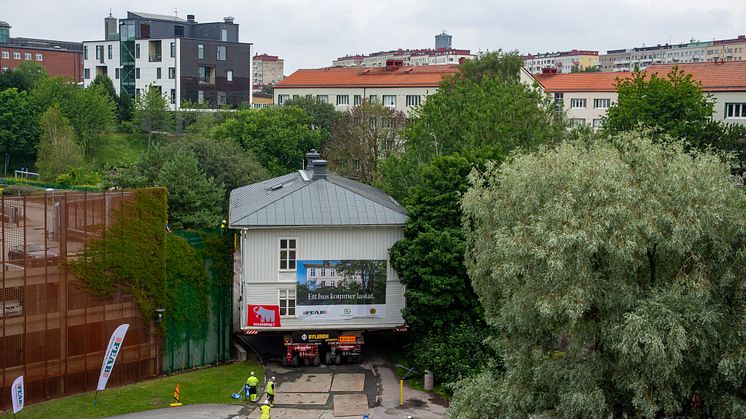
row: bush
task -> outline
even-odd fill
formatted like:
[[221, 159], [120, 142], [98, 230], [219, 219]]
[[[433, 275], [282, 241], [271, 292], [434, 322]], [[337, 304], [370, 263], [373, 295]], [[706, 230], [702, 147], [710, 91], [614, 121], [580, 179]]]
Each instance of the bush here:
[[2, 188], [2, 195], [9, 196], [19, 196], [37, 194], [44, 192], [44, 189], [23, 185], [10, 185]]

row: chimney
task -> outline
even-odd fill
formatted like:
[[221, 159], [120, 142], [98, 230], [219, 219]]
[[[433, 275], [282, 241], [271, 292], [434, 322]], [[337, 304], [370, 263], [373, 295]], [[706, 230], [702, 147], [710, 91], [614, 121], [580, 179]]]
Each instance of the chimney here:
[[320, 158], [320, 154], [314, 149], [313, 149], [306, 153], [307, 164], [306, 162], [306, 170], [309, 171], [313, 171], [314, 165], [314, 161], [319, 159]]
[[187, 17], [187, 22], [191, 23], [195, 23], [195, 15], [191, 14], [188, 14]]
[[314, 178], [322, 179], [326, 179], [327, 177], [327, 161], [325, 160], [314, 160], [313, 163]]
[[230, 16], [226, 17], [224, 17], [224, 23], [229, 24], [233, 24], [234, 22], [234, 17]]

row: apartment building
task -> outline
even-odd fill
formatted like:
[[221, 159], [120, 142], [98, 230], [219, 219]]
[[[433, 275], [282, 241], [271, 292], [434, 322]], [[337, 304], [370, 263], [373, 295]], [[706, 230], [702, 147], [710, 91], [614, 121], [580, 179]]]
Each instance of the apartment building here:
[[599, 63], [598, 51], [582, 50], [573, 49], [569, 51], [553, 52], [542, 53], [533, 55], [531, 54], [523, 56], [524, 66], [530, 73], [535, 74], [546, 72], [558, 73], [560, 74], [597, 67]]
[[[564, 111], [574, 125], [590, 125], [595, 128], [601, 127], [602, 121], [609, 107], [617, 101], [616, 85], [619, 81], [632, 77], [630, 72], [602, 72], [600, 73], [548, 74], [534, 75], [533, 77], [544, 91], [553, 98], [558, 110]], [[693, 79], [701, 84], [703, 91], [710, 94], [715, 103], [714, 107], [713, 120], [746, 125], [746, 61], [706, 62], [651, 65], [644, 71], [649, 74], [657, 73], [662, 76], [670, 73], [675, 66], [692, 75]]]
[[253, 82], [254, 90], [260, 90], [262, 86], [273, 85], [283, 79], [284, 75], [284, 60], [276, 56], [265, 54], [256, 54], [253, 58]]
[[415, 49], [401, 49], [386, 51], [381, 51], [365, 55], [365, 54], [348, 55], [338, 58], [332, 62], [332, 67], [385, 67], [387, 62], [391, 60], [400, 60], [405, 66], [444, 65], [451, 65], [460, 63], [463, 59], [470, 59], [475, 57], [470, 50], [462, 49], [454, 49], [452, 46], [452, 36], [444, 32], [435, 36], [435, 48]]
[[252, 43], [239, 43], [239, 28], [232, 17], [226, 17], [220, 22], [198, 23], [193, 15], [188, 15], [186, 20], [179, 17], [136, 12], [128, 12], [127, 17], [120, 20], [110, 16], [105, 19], [105, 40], [83, 42], [84, 73], [83, 77], [85, 86], [89, 85], [99, 73], [111, 77], [118, 94], [126, 93], [134, 97], [150, 86], [157, 89], [170, 99], [170, 109], [179, 109], [185, 101], [196, 103], [207, 103], [210, 107], [235, 106], [251, 102], [251, 71]]
[[83, 47], [81, 43], [62, 41], [20, 37], [12, 38], [10, 34], [11, 25], [4, 21], [0, 21], [0, 71], [17, 68], [22, 62], [33, 62], [44, 67], [49, 75], [66, 77], [76, 82], [81, 82], [83, 69], [82, 58]]
[[399, 60], [390, 60], [387, 66], [380, 68], [352, 68], [336, 67], [317, 69], [302, 69], [295, 72], [277, 84], [274, 89], [274, 103], [280, 105], [293, 98], [311, 96], [321, 102], [330, 103], [340, 111], [345, 111], [366, 101], [377, 102], [389, 107], [408, 113], [415, 107], [423, 103], [427, 96], [436, 92], [443, 77], [454, 73], [458, 70], [458, 65], [414, 66], [406, 66]]

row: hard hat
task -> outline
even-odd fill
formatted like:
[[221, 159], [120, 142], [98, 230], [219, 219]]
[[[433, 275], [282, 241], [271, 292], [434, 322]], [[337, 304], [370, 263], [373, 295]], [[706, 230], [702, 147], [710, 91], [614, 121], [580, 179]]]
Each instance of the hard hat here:
[[266, 400], [264, 402], [265, 405], [269, 404], [269, 402], [270, 401]]
[[252, 370], [250, 374], [252, 376], [254, 376], [254, 372]]
[[275, 379], [274, 375], [272, 378], [271, 376], [271, 380], [274, 381]]

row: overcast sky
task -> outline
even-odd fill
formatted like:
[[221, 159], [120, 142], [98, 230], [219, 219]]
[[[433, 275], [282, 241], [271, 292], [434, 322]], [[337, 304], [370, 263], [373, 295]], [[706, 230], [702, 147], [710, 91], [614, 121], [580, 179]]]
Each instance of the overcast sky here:
[[233, 16], [240, 25], [240, 41], [254, 43], [255, 52], [277, 55], [285, 59], [285, 73], [289, 74], [299, 68], [316, 68], [331, 65], [331, 61], [339, 56], [400, 48], [421, 48], [434, 46], [434, 36], [443, 29], [453, 36], [453, 47], [480, 51], [501, 49], [532, 53], [572, 49], [609, 50], [662, 43], [731, 38], [746, 33], [746, 1], [742, 0], [523, 0], [200, 0], [127, 0], [0, 0], [0, 19], [11, 23], [11, 36], [46, 38], [75, 41], [103, 39], [104, 27], [103, 20], [111, 10], [114, 17], [125, 17], [127, 10], [172, 15], [177, 10], [180, 18], [193, 13], [199, 22], [220, 21], [225, 16]]

